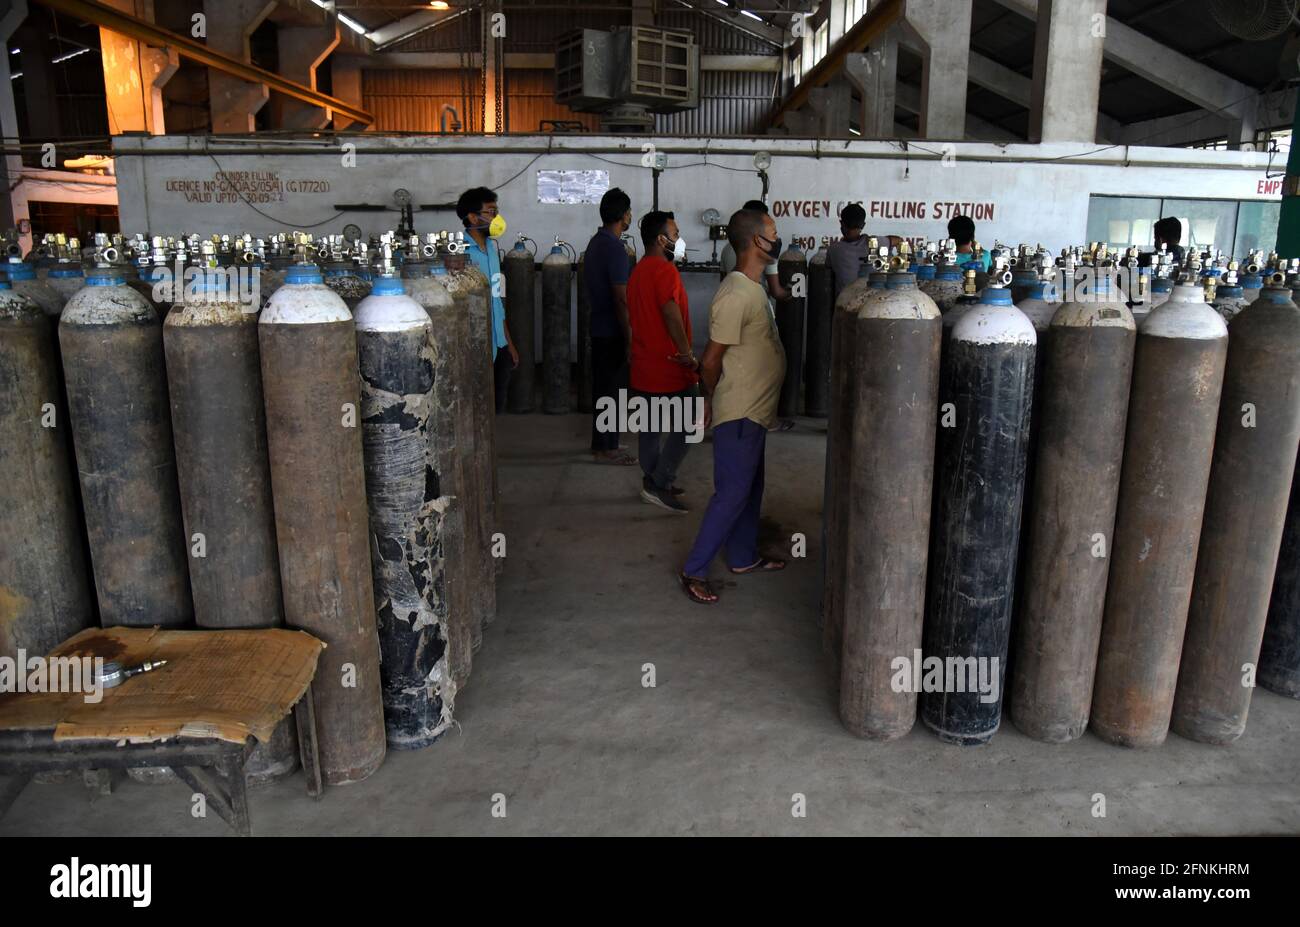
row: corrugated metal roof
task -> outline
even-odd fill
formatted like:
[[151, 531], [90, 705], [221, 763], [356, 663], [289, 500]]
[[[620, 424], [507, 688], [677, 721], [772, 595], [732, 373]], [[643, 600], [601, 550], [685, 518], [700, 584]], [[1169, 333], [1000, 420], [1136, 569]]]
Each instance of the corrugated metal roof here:
[[656, 18], [656, 25], [666, 28], [688, 31], [694, 34], [703, 54], [774, 54], [778, 49], [718, 20], [695, 11], [683, 9], [662, 9]]
[[478, 10], [473, 10], [452, 20], [445, 24], [426, 29], [385, 50], [399, 52], [440, 51], [476, 51], [481, 47], [480, 32], [480, 16]]
[[506, 52], [552, 52], [558, 38], [568, 32], [581, 28], [606, 31], [616, 26], [630, 25], [631, 19], [630, 7], [623, 11], [579, 8], [563, 10], [548, 10], [506, 9], [507, 29], [505, 40]]

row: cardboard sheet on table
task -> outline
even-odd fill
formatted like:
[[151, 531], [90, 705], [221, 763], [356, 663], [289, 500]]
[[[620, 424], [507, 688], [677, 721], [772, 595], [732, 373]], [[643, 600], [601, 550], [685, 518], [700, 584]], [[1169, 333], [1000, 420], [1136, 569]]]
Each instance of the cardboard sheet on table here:
[[288, 714], [312, 682], [323, 643], [305, 632], [284, 629], [179, 631], [144, 628], [89, 628], [59, 645], [49, 656], [100, 657], [130, 667], [147, 661], [167, 660], [167, 666], [130, 678], [117, 687], [104, 689], [99, 703], [88, 703], [82, 693], [0, 693], [0, 729], [54, 729], [55, 741], [91, 739], [149, 743], [174, 737], [203, 737], [241, 743], [251, 734], [260, 742], [268, 740], [277, 724]]

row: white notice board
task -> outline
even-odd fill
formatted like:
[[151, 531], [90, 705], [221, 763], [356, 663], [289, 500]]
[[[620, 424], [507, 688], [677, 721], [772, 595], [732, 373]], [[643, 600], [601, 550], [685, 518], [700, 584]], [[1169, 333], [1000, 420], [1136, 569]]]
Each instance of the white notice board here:
[[537, 170], [538, 202], [542, 204], [597, 204], [609, 188], [609, 175], [607, 170]]

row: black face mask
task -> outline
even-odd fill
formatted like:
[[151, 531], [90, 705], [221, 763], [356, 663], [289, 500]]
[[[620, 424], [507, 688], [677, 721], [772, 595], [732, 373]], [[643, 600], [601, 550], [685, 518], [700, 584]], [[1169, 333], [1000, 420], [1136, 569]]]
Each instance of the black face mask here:
[[763, 241], [765, 246], [769, 244], [772, 246], [769, 251], [766, 246], [763, 250], [766, 256], [771, 260], [776, 260], [780, 255], [782, 248], [782, 239], [778, 236], [774, 241], [769, 243], [767, 239], [761, 235], [758, 237]]

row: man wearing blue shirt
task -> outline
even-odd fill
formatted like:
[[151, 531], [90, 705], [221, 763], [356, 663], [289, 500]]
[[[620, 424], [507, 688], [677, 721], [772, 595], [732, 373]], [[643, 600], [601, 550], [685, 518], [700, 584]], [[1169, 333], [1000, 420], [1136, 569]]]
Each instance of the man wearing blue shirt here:
[[596, 463], [631, 465], [636, 461], [619, 449], [619, 432], [603, 432], [596, 426], [601, 415], [599, 402], [602, 398], [616, 400], [618, 389], [626, 387], [628, 357], [631, 341], [627, 292], [630, 259], [620, 236], [630, 227], [632, 219], [630, 198], [620, 188], [612, 188], [603, 195], [599, 209], [602, 225], [589, 242], [584, 253], [584, 279], [590, 312], [591, 357], [593, 392], [593, 416], [591, 450]]
[[[957, 263], [959, 267], [974, 261], [973, 244], [975, 233], [975, 224], [969, 216], [955, 216], [948, 222], [948, 235], [955, 241], [957, 254]], [[982, 254], [982, 258], [980, 262], [982, 272], [986, 274], [990, 268], [990, 254], [986, 249]]]
[[519, 363], [518, 353], [511, 339], [505, 317], [504, 300], [504, 278], [501, 271], [499, 250], [496, 240], [504, 233], [506, 225], [498, 210], [497, 194], [488, 188], [478, 187], [466, 191], [459, 198], [456, 210], [469, 236], [466, 251], [468, 257], [485, 276], [489, 282], [496, 413], [505, 412], [506, 394], [511, 372]]

